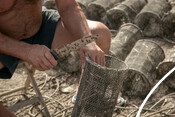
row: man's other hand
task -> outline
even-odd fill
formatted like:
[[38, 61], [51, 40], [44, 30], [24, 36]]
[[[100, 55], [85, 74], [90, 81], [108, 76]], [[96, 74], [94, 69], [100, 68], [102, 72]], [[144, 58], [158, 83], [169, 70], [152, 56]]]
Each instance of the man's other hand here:
[[85, 56], [87, 56], [91, 58], [91, 60], [92, 60], [98, 64], [104, 66], [105, 64], [105, 55], [104, 57], [105, 54], [104, 53], [100, 48], [95, 42], [91, 42], [93, 43], [88, 44], [80, 49], [80, 58], [82, 65], [85, 63]]
[[57, 63], [57, 62], [54, 58], [50, 52], [50, 49], [47, 47], [43, 45], [31, 45], [31, 47], [26, 53], [26, 61], [30, 63], [33, 67], [41, 71], [47, 70], [53, 68]]

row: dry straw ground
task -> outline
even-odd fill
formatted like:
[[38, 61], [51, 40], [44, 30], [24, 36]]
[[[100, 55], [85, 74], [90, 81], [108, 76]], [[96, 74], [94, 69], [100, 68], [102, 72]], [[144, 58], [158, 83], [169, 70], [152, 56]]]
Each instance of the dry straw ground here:
[[[175, 62], [174, 51], [174, 47], [175, 15], [175, 0], [85, 0], [77, 0], [84, 12], [87, 18], [100, 21], [107, 25], [111, 30], [112, 35], [111, 52], [110, 54], [121, 59], [127, 63], [132, 70], [134, 68], [137, 73], [141, 72], [144, 74], [137, 77], [139, 74], [129, 76], [129, 81], [124, 82], [122, 93], [122, 95], [127, 101], [125, 105], [121, 106], [116, 106], [113, 116], [116, 117], [135, 117], [139, 107], [148, 92], [160, 79], [169, 70], [173, 67]], [[43, 72], [37, 71], [35, 75], [37, 83], [52, 116], [55, 117], [67, 117], [71, 115], [71, 112], [74, 105], [71, 100], [77, 89], [80, 76], [79, 68], [77, 64], [77, 56], [76, 54], [63, 63], [54, 68], [54, 69]], [[174, 80], [175, 77], [173, 73], [165, 82], [163, 82], [156, 90], [144, 107], [142, 114], [143, 117], [175, 117], [175, 98], [174, 87], [175, 89]], [[8, 80], [0, 80], [0, 93], [23, 85], [26, 74], [23, 69], [19, 67], [14, 74], [12, 79]], [[15, 114], [20, 117], [42, 117], [42, 110], [38, 104], [35, 104], [16, 111]], [[133, 45], [149, 43], [147, 41], [143, 43], [140, 42], [141, 39], [145, 39], [154, 43], [147, 45], [151, 48], [161, 48], [161, 55], [153, 56], [160, 52], [155, 53], [157, 49], [153, 51], [147, 48], [147, 52], [143, 50], [138, 52], [147, 54], [146, 58], [150, 58], [149, 60], [144, 58], [144, 59], [140, 56], [137, 57], [133, 56], [134, 48], [138, 49], [139, 45], [136, 47]], [[34, 91], [30, 87], [27, 95], [21, 94], [16, 94], [1, 98], [4, 105], [8, 106], [30, 97], [34, 96]], [[44, 5], [48, 8], [55, 9], [55, 2], [45, 0]], [[131, 23], [137, 26], [137, 29], [130, 26], [126, 29], [120, 27], [120, 26], [127, 23]], [[129, 46], [122, 41], [123, 35], [125, 32], [128, 39], [133, 41], [129, 41]], [[148, 85], [142, 81], [145, 77], [149, 81]], [[147, 63], [154, 59], [156, 60], [153, 65]], [[133, 60], [136, 63], [131, 64]], [[140, 36], [140, 29], [142, 34]], [[64, 70], [60, 69], [64, 67]], [[146, 71], [142, 70], [146, 68]]]

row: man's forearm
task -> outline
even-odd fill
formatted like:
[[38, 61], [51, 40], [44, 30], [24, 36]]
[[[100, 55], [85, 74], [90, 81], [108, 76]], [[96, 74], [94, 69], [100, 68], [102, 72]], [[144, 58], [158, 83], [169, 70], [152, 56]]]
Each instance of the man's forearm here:
[[25, 58], [27, 50], [31, 48], [29, 47], [32, 46], [28, 44], [17, 40], [11, 38], [1, 33], [0, 34], [0, 53], [2, 53], [13, 56], [19, 58], [23, 60], [27, 59]]
[[75, 0], [56, 0], [56, 2], [60, 15], [66, 29], [67, 28], [75, 37], [76, 38], [83, 38], [81, 37], [91, 35], [91, 33], [88, 26], [86, 19], [86, 18], [80, 7], [76, 2]]

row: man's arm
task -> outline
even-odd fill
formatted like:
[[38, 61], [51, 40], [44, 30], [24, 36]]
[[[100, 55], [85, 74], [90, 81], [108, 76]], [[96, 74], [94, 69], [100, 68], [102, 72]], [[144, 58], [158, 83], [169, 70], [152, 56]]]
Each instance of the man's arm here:
[[91, 33], [88, 26], [85, 15], [83, 13], [80, 7], [76, 2], [75, 0], [56, 0], [56, 4], [61, 17], [61, 21], [63, 21], [64, 25], [77, 39], [81, 38], [85, 36], [91, 35]]
[[0, 34], [0, 46], [1, 44], [0, 49], [0, 53], [2, 53], [16, 57], [21, 59], [23, 60], [27, 59], [25, 58], [26, 56], [26, 51], [30, 49], [30, 45], [26, 43], [18, 41], [7, 36], [1, 33]]
[[56, 60], [54, 58], [50, 53], [50, 49], [43, 45], [33, 45], [20, 41], [16, 40], [5, 35], [1, 33], [0, 34], [0, 53], [2, 53], [15, 57], [19, 58], [26, 61], [32, 65], [37, 69], [43, 71], [43, 70], [47, 70], [51, 68], [57, 64]]
[[[65, 27], [73, 36], [77, 39], [87, 36], [91, 35], [91, 31], [90, 30], [85, 16], [83, 12], [80, 7], [75, 0], [55, 0], [56, 2], [57, 8], [59, 12], [61, 17], [61, 21], [62, 21]], [[99, 64], [103, 65], [105, 64], [104, 53], [98, 46], [95, 42], [93, 42], [85, 46], [81, 49], [80, 50], [80, 57], [82, 64], [83, 64], [85, 60], [84, 59], [85, 57], [83, 56], [88, 56], [94, 61]]]

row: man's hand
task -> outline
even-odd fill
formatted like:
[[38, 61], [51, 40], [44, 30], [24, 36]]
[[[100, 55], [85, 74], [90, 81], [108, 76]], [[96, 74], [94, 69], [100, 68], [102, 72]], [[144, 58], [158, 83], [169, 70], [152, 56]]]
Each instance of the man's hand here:
[[80, 58], [82, 65], [85, 63], [85, 56], [89, 56], [92, 60], [98, 64], [102, 65], [103, 67], [105, 64], [105, 58], [104, 53], [100, 48], [95, 42], [91, 42], [93, 43], [88, 44], [80, 49]]
[[47, 70], [53, 68], [57, 63], [57, 62], [51, 54], [50, 51], [50, 49], [43, 45], [31, 45], [31, 47], [26, 53], [26, 61], [30, 63], [33, 67], [41, 71]]

